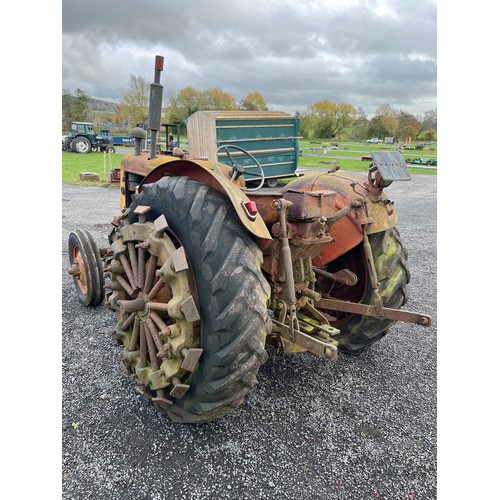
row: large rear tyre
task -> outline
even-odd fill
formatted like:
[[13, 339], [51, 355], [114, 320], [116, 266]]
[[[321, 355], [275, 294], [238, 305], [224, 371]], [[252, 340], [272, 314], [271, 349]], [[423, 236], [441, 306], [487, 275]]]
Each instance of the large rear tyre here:
[[[177, 422], [191, 423], [209, 421], [222, 417], [242, 404], [245, 396], [257, 382], [256, 376], [261, 364], [266, 361], [265, 340], [272, 327], [267, 310], [270, 288], [261, 271], [262, 253], [240, 222], [232, 206], [225, 197], [206, 185], [184, 177], [164, 177], [155, 184], [145, 185], [130, 207], [131, 211], [123, 225], [111, 235], [114, 260], [111, 264], [113, 293], [109, 303], [118, 310], [118, 322], [114, 336], [125, 345], [123, 360], [128, 373], [139, 383], [138, 391], [154, 401], [158, 409]], [[151, 278], [158, 275], [156, 284], [152, 284]]]
[[[399, 230], [395, 227], [386, 231], [370, 235], [369, 240], [372, 250], [379, 286], [379, 292], [385, 307], [399, 309], [406, 303], [407, 294], [406, 287], [410, 280], [410, 274], [406, 264], [407, 252], [401, 240]], [[319, 290], [324, 296], [354, 302], [360, 302], [366, 304], [375, 304], [375, 297], [363, 256], [363, 245], [361, 244], [328, 265], [327, 270], [332, 274], [342, 269], [349, 269], [357, 275], [358, 281], [355, 286], [340, 285], [326, 279], [319, 282]], [[384, 336], [394, 321], [359, 315], [332, 311], [325, 311], [329, 314], [334, 314], [337, 319], [331, 322], [332, 326], [340, 329], [341, 333], [335, 337], [339, 342], [339, 348], [346, 351], [357, 351], [374, 343]]]
[[82, 154], [86, 154], [90, 152], [92, 148], [92, 146], [90, 140], [85, 137], [77, 137], [72, 140], [71, 144], [71, 148], [73, 152]]
[[81, 302], [86, 306], [98, 306], [102, 301], [104, 297], [104, 286], [105, 282], [104, 277], [103, 267], [99, 251], [91, 235], [85, 230], [78, 229], [70, 233], [68, 241], [69, 265], [68, 273], [73, 276], [78, 299]]

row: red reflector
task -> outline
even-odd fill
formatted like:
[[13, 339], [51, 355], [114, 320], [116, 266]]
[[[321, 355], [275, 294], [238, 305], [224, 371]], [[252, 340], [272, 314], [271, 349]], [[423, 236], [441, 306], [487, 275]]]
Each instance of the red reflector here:
[[243, 204], [246, 210], [249, 214], [253, 216], [257, 214], [258, 212], [256, 203], [252, 201], [246, 201], [248, 202], [244, 202]]

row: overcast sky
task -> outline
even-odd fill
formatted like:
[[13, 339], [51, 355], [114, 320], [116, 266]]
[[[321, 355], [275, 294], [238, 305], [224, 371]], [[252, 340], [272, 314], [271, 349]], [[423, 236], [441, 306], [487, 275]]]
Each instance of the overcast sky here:
[[127, 93], [131, 74], [153, 81], [154, 75], [154, 59], [156, 54], [164, 56], [165, 62], [161, 83], [164, 87], [164, 104], [169, 96], [188, 86], [201, 90], [220, 86], [238, 102], [255, 89], [262, 94], [270, 109], [292, 113], [320, 100], [349, 103], [363, 109], [370, 117], [382, 103], [418, 115], [437, 107], [437, 37], [436, 0], [156, 0], [152, 1], [122, 0], [62, 0], [62, 88], [74, 93], [78, 87], [94, 98], [118, 102]]

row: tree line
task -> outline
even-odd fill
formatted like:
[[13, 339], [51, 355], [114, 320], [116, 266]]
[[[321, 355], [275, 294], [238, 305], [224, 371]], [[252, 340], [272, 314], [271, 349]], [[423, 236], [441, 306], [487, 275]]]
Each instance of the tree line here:
[[[300, 119], [300, 135], [305, 138], [348, 139], [362, 140], [372, 137], [394, 137], [407, 142], [412, 142], [417, 139], [429, 141], [437, 140], [437, 109], [426, 111], [422, 117], [417, 117], [403, 110], [396, 110], [386, 103], [377, 109], [374, 117], [369, 119], [363, 110], [345, 102], [333, 102], [326, 99], [309, 105], [306, 110], [296, 112], [296, 116]], [[140, 76], [131, 75], [128, 91], [115, 107], [114, 112], [93, 112], [90, 107], [91, 97], [78, 88], [74, 95], [64, 88], [62, 95], [62, 130], [69, 130], [72, 121], [90, 121], [94, 123], [108, 123], [123, 124], [124, 131], [129, 131], [138, 124], [147, 123], [150, 83]], [[220, 88], [214, 88], [199, 90], [189, 86], [168, 97], [162, 112], [162, 123], [180, 123], [184, 128], [186, 119], [198, 110], [216, 110], [267, 111], [268, 107], [264, 98], [258, 91], [249, 92], [243, 100], [236, 102], [233, 96]]]

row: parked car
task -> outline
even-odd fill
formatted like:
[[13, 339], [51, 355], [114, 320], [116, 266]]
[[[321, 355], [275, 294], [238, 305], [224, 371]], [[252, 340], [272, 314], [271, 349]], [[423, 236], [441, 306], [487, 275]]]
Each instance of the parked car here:
[[377, 138], [372, 138], [368, 140], [367, 139], [366, 143], [373, 143], [377, 144], [378, 143], [382, 143], [383, 141]]

